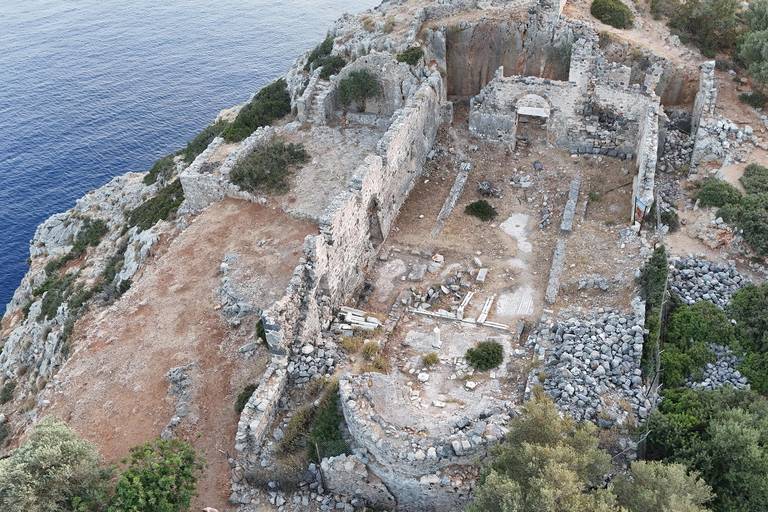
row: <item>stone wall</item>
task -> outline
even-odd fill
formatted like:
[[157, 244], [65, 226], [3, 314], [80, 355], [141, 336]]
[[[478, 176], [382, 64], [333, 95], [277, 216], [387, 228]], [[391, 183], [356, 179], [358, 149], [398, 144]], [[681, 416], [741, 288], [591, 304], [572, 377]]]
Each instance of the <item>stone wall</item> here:
[[239, 143], [239, 147], [234, 151], [230, 153], [226, 160], [217, 168], [212, 169], [207, 165], [208, 161], [221, 144], [226, 143], [222, 137], [216, 137], [206, 149], [179, 176], [184, 191], [185, 201], [180, 209], [180, 213], [198, 213], [208, 206], [227, 197], [234, 197], [253, 201], [258, 199], [229, 181], [229, 174], [235, 165], [254, 151], [257, 147], [267, 144], [272, 138], [275, 131], [272, 127], [267, 126], [258, 129], [251, 135]]
[[511, 404], [499, 400], [496, 407], [475, 418], [456, 418], [456, 424], [451, 426], [451, 434], [442, 437], [416, 435], [381, 418], [376, 412], [370, 393], [374, 388], [393, 385], [390, 378], [382, 374], [370, 373], [340, 379], [340, 392], [343, 411], [350, 433], [362, 452], [369, 458], [368, 467], [384, 483], [391, 494], [396, 498], [398, 506], [408, 510], [432, 510], [432, 507], [454, 509], [462, 506], [466, 501], [477, 471], [476, 464], [487, 456], [489, 447], [502, 440], [507, 431], [506, 425], [513, 410]]

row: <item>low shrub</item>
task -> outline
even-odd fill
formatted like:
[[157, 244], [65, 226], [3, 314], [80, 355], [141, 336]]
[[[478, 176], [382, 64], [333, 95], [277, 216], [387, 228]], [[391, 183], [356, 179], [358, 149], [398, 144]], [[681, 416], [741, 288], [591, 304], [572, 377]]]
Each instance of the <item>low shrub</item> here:
[[335, 55], [324, 58], [318, 62], [318, 66], [322, 66], [319, 76], [322, 79], [327, 80], [331, 77], [329, 76], [337, 74], [346, 65], [346, 61], [342, 57]]
[[260, 191], [277, 194], [285, 194], [289, 189], [289, 177], [295, 165], [309, 160], [309, 155], [305, 150], [303, 145], [291, 143], [286, 145], [281, 140], [265, 146], [260, 147], [236, 165], [230, 174], [230, 181], [243, 189], [251, 192]]
[[5, 382], [5, 383], [0, 394], [0, 404], [4, 404], [10, 401], [13, 397], [13, 393], [17, 385], [15, 381], [9, 381]]
[[242, 413], [246, 404], [257, 388], [257, 384], [246, 384], [243, 389], [238, 395], [236, 399], [234, 407], [237, 414]]
[[340, 426], [343, 420], [343, 416], [339, 410], [340, 401], [338, 379], [327, 386], [316, 412], [312, 425], [312, 431], [308, 448], [308, 457], [317, 462], [319, 450], [323, 457], [335, 456], [344, 453], [352, 453], [344, 439]]
[[398, 62], [402, 62], [406, 63], [410, 65], [414, 65], [418, 64], [421, 59], [424, 55], [424, 51], [419, 47], [410, 47], [405, 50], [399, 54], [398, 54], [396, 58]]
[[259, 467], [250, 470], [244, 473], [244, 478], [249, 485], [256, 487], [260, 487], [267, 491], [273, 492], [275, 486], [282, 491], [288, 493], [293, 493], [299, 490], [304, 480], [304, 475], [306, 468], [306, 461], [301, 458], [288, 458], [288, 460], [278, 460], [268, 469]]
[[678, 0], [651, 0], [650, 5], [650, 14], [655, 20], [659, 20], [663, 18], [668, 18], [674, 16], [681, 5]]
[[768, 168], [754, 163], [748, 165], [744, 170], [743, 175], [739, 180], [748, 194], [768, 193]]
[[11, 433], [10, 429], [7, 424], [8, 423], [3, 423], [0, 427], [0, 448], [4, 448], [9, 437]]
[[304, 405], [295, 411], [285, 430], [283, 437], [277, 445], [277, 451], [280, 455], [295, 452], [301, 445], [301, 441], [306, 441], [309, 437], [310, 429], [314, 416], [314, 410], [308, 405]]
[[739, 100], [744, 103], [754, 108], [760, 108], [764, 107], [767, 102], [768, 104], [768, 96], [760, 92], [755, 91], [750, 93], [743, 93], [739, 95]]
[[304, 68], [304, 71], [311, 71], [315, 62], [329, 56], [333, 48], [334, 42], [334, 38], [328, 37], [313, 50], [310, 54]]
[[137, 226], [139, 231], [143, 231], [149, 229], [161, 220], [168, 220], [175, 214], [184, 199], [183, 189], [179, 178], [175, 180], [160, 190], [156, 195], [139, 206], [129, 213], [128, 218], [128, 226]]
[[619, 29], [626, 29], [632, 27], [634, 20], [634, 16], [629, 8], [619, 0], [593, 0], [590, 11], [593, 16], [605, 23]]
[[428, 368], [439, 363], [440, 362], [438, 354], [434, 352], [422, 356], [421, 361], [424, 366]]
[[261, 89], [251, 101], [242, 108], [234, 121], [223, 130], [222, 135], [227, 141], [234, 142], [240, 141], [251, 135], [257, 128], [271, 124], [274, 120], [283, 117], [291, 112], [290, 97], [288, 93], [285, 80], [281, 78], [273, 83]]
[[498, 342], [492, 341], [486, 341], [478, 344], [477, 348], [472, 348], [468, 349], [465, 355], [465, 359], [475, 368], [482, 371], [491, 369], [500, 365], [503, 360], [503, 348]]
[[225, 120], [221, 120], [216, 123], [205, 128], [192, 139], [181, 152], [184, 156], [184, 161], [190, 163], [201, 153], [208, 147], [215, 137], [223, 133], [229, 127], [229, 122]]
[[165, 181], [171, 176], [175, 165], [174, 158], [178, 153], [171, 153], [157, 160], [147, 174], [144, 176], [143, 181], [146, 185], [154, 184], [159, 178], [161, 181]]
[[465, 213], [475, 217], [483, 221], [489, 221], [497, 217], [498, 215], [494, 207], [484, 199], [473, 202], [465, 207]]
[[347, 336], [342, 339], [341, 344], [341, 348], [348, 352], [350, 354], [358, 352], [364, 343], [362, 336]]
[[365, 357], [370, 359], [374, 356], [379, 352], [381, 348], [379, 344], [373, 341], [370, 341], [365, 343], [362, 347], [362, 352]]
[[613, 37], [611, 33], [607, 31], [601, 30], [598, 34], [598, 46], [602, 49], [607, 48], [613, 41]]
[[386, 374], [390, 371], [391, 365], [387, 359], [380, 355], [376, 355], [371, 363], [364, 367], [363, 372], [374, 372]]
[[707, 178], [699, 191], [697, 197], [700, 201], [701, 206], [714, 206], [721, 207], [727, 204], [734, 204], [739, 203], [742, 197], [741, 192], [728, 182], [714, 178]]

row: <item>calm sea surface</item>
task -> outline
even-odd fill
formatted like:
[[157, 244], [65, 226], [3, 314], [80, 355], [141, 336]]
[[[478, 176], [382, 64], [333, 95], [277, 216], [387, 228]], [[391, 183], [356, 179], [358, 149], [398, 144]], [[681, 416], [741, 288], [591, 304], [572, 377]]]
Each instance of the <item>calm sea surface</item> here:
[[54, 213], [70, 209], [77, 198], [128, 171], [146, 171], [157, 158], [182, 147], [221, 110], [240, 103], [287, 68], [296, 56], [321, 41], [331, 23], [345, 12], [356, 13], [377, 5], [381, 0], [292, 0], [288, 1], [246, 0], [1, 0], [0, 5], [0, 259], [0, 316], [27, 269], [28, 245], [37, 225]]

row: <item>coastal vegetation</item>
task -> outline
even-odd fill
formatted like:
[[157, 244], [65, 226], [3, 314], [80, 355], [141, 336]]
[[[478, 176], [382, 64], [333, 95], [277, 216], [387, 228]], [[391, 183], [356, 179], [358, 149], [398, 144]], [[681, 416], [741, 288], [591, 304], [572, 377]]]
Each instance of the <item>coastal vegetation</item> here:
[[176, 512], [188, 510], [192, 496], [196, 496], [196, 483], [204, 469], [204, 462], [189, 443], [175, 438], [168, 441], [158, 440], [132, 448], [130, 456], [122, 461], [127, 466], [120, 475], [115, 467], [107, 465], [94, 444], [82, 439], [62, 421], [48, 416], [38, 423], [21, 446], [0, 461], [0, 509], [9, 512], [99, 511], [118, 512]]
[[259, 147], [235, 166], [230, 175], [231, 182], [250, 192], [260, 191], [265, 193], [282, 194], [286, 193], [290, 187], [289, 178], [297, 164], [304, 163], [309, 160], [309, 155], [302, 144], [296, 144], [292, 143], [286, 144], [281, 139], [267, 145]]
[[153, 197], [137, 207], [128, 214], [128, 225], [132, 227], [136, 226], [140, 232], [149, 229], [161, 220], [168, 220], [175, 214], [184, 199], [184, 192], [180, 181], [178, 178], [164, 187]]
[[257, 128], [269, 125], [275, 120], [283, 117], [291, 112], [290, 99], [285, 80], [282, 78], [266, 86], [259, 91], [250, 102], [245, 105], [238, 114], [234, 121], [223, 129], [222, 135], [226, 141], [233, 142], [241, 141], [251, 135]]

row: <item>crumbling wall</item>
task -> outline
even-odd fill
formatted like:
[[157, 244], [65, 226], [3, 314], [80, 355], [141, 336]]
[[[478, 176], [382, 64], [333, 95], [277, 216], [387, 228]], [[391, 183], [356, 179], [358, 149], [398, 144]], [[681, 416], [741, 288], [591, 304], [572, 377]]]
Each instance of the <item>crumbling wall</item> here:
[[368, 468], [384, 483], [391, 494], [396, 498], [398, 506], [406, 510], [424, 510], [436, 508], [456, 509], [464, 505], [468, 499], [472, 481], [476, 478], [478, 469], [475, 465], [487, 456], [488, 448], [503, 439], [512, 408], [508, 402], [499, 401], [494, 408], [475, 418], [458, 418], [449, 436], [420, 436], [387, 422], [377, 414], [371, 396], [372, 388], [393, 385], [389, 377], [374, 372], [340, 379], [341, 403], [347, 425], [352, 436], [369, 457]]
[[225, 162], [217, 169], [209, 169], [206, 163], [220, 145], [224, 143], [224, 138], [216, 137], [206, 149], [179, 176], [184, 192], [185, 200], [180, 210], [183, 213], [198, 213], [208, 206], [227, 197], [234, 197], [254, 201], [259, 198], [243, 190], [229, 181], [229, 174], [236, 164], [249, 155], [258, 147], [269, 143], [274, 134], [274, 129], [269, 126], [259, 128], [250, 136], [242, 141], [238, 149], [230, 154]]

